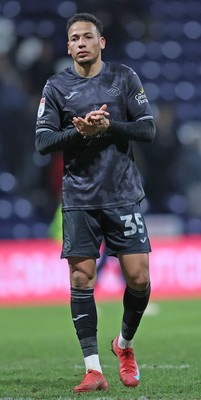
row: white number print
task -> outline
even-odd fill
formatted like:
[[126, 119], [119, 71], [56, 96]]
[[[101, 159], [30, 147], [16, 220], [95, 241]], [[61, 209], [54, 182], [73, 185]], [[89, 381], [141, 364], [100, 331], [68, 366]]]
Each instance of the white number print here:
[[[127, 228], [124, 232], [124, 236], [129, 236], [134, 235], [137, 231], [140, 233], [144, 233], [144, 225], [142, 220], [141, 219], [142, 217], [140, 213], [134, 213], [134, 215], [130, 214], [128, 215], [120, 216], [121, 221], [125, 221], [125, 228]], [[134, 217], [135, 222], [132, 221], [133, 217]]]

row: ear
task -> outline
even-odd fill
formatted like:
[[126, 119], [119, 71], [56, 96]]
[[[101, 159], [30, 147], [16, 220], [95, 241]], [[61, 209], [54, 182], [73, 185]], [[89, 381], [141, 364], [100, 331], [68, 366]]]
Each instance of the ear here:
[[101, 37], [100, 40], [100, 45], [101, 49], [104, 49], [106, 45], [106, 41], [104, 37]]
[[71, 53], [69, 49], [69, 42], [67, 42], [67, 51], [68, 55], [71, 55]]

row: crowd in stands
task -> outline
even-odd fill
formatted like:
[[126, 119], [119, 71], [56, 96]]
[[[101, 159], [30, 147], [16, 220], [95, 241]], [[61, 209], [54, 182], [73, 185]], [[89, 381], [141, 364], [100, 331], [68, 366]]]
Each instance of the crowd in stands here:
[[75, 1], [49, 0], [48, 3], [37, 0], [31, 2], [22, 1], [4, 1], [0, 7], [0, 239], [48, 237], [49, 227], [56, 211], [60, 204], [60, 184], [62, 172], [62, 153], [43, 156], [36, 152], [34, 142], [36, 115], [42, 89], [48, 77], [70, 65], [71, 61], [66, 52], [66, 35], [65, 28], [67, 19], [76, 12], [94, 12], [103, 22], [108, 45], [103, 54], [104, 61], [117, 61], [130, 66], [139, 74], [152, 107], [157, 128], [156, 140], [150, 145], [136, 143], [136, 159], [141, 173], [146, 195], [143, 205], [145, 213], [153, 218], [174, 216], [175, 223], [180, 222], [180, 233], [201, 233], [201, 70], [200, 51], [201, 29], [201, 4], [199, 0], [188, 3], [181, 0], [168, 2], [156, 0], [144, 1], [118, 0], [115, 4], [115, 8], [106, 0], [79, 0]]

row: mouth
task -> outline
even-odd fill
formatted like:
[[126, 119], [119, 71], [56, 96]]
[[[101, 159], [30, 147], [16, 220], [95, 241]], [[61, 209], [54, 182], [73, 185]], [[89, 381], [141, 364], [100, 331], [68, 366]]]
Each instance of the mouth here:
[[89, 53], [86, 51], [81, 51], [76, 54], [80, 57], [84, 57], [88, 55]]

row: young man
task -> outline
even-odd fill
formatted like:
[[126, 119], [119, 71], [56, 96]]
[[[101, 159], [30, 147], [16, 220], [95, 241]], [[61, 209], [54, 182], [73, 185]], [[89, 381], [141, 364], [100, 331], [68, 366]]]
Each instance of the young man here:
[[140, 376], [132, 348], [133, 338], [149, 300], [150, 286], [148, 255], [151, 249], [143, 216], [140, 209], [140, 203], [144, 196], [144, 193], [134, 159], [133, 146], [135, 141], [151, 142], [155, 135], [155, 128], [150, 107], [139, 78], [133, 70], [126, 66], [102, 61], [101, 52], [105, 47], [105, 40], [102, 34], [102, 26], [95, 16], [85, 13], [73, 15], [67, 22], [68, 44], [68, 54], [73, 58], [73, 66], [50, 78], [45, 85], [38, 113], [36, 132], [36, 148], [42, 154], [62, 150], [64, 155], [64, 167], [62, 189], [63, 242], [61, 257], [68, 260], [70, 271], [72, 317], [83, 354], [86, 368], [86, 373], [82, 382], [73, 389], [75, 393], [108, 389], [108, 384], [102, 372], [98, 354], [97, 337], [97, 317], [94, 296], [94, 289], [96, 278], [96, 260], [99, 256], [99, 248], [104, 237], [109, 255], [117, 256], [126, 282], [126, 286], [123, 299], [124, 311], [119, 335], [112, 342], [112, 351], [118, 357], [120, 365], [119, 374], [123, 385], [134, 387], [138, 385]]

